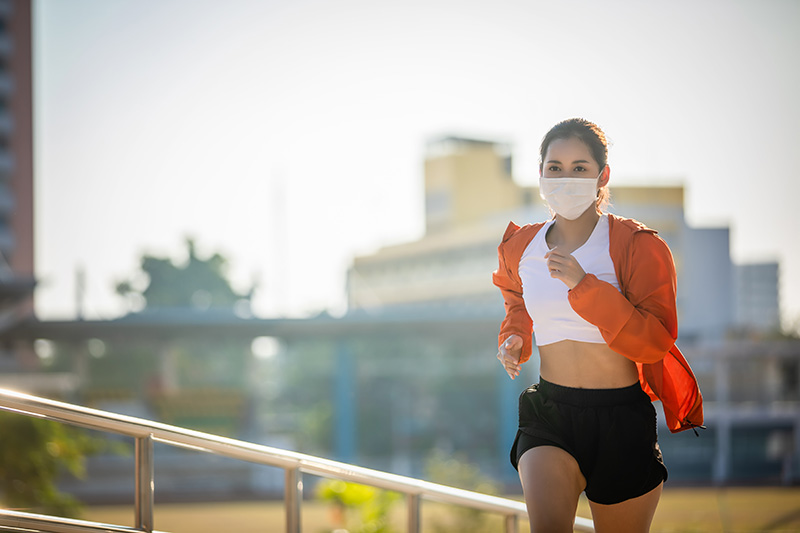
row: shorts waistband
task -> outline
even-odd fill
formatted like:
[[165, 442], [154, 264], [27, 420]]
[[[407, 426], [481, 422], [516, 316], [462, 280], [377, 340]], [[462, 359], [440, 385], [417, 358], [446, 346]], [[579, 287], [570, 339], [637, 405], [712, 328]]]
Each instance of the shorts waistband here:
[[580, 407], [593, 406], [609, 406], [636, 402], [648, 397], [638, 382], [628, 387], [607, 389], [592, 389], [568, 387], [552, 383], [540, 378], [537, 389], [543, 396], [557, 402]]

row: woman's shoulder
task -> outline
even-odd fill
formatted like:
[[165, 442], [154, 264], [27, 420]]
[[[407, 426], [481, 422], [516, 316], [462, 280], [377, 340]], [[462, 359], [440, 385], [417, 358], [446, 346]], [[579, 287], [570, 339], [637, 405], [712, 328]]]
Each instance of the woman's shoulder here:
[[503, 236], [502, 241], [503, 244], [513, 240], [515, 241], [522, 240], [531, 240], [547, 222], [542, 222], [531, 224], [526, 224], [521, 226], [512, 221], [511, 221], [507, 227]]
[[541, 228], [545, 226], [546, 222], [531, 224], [520, 226], [512, 221], [508, 226], [503, 236], [502, 241], [498, 247], [498, 254], [507, 265], [515, 265], [519, 263], [524, 252], [527, 247], [534, 238]]
[[631, 235], [642, 232], [652, 234], [658, 234], [657, 230], [651, 228], [636, 219], [623, 217], [610, 213], [608, 215], [609, 227]]
[[671, 260], [672, 254], [668, 244], [660, 236], [657, 231], [634, 219], [621, 217], [609, 213], [609, 228], [612, 256], [621, 257], [632, 253], [638, 256], [652, 259], [661, 258], [667, 258]]

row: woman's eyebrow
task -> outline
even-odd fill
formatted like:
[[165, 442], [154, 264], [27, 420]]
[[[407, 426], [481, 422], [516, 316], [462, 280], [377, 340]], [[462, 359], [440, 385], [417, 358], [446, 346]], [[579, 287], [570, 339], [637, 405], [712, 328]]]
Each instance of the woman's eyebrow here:
[[[589, 164], [590, 162], [586, 160], [577, 160], [572, 162], [573, 165], [578, 163], [585, 164]], [[549, 160], [548, 159], [547, 164], [555, 163], [553, 164], [563, 164], [558, 160]]]

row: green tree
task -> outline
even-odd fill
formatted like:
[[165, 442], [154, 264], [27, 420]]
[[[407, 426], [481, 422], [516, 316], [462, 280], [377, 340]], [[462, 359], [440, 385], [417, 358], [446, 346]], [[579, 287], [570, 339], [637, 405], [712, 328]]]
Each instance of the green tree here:
[[[90, 362], [90, 386], [98, 396], [106, 392], [101, 389], [111, 386], [145, 400], [155, 417], [167, 423], [235, 437], [243, 427], [249, 399], [246, 391], [251, 339], [221, 335], [218, 339], [173, 337], [169, 343], [175, 380], [174, 388], [164, 389], [157, 357], [141, 357], [141, 353], [164, 348], [157, 340], [143, 338], [136, 344], [109, 344], [108, 355]], [[145, 253], [140, 261], [140, 271], [127, 280], [117, 283], [115, 292], [129, 300], [131, 311], [145, 313], [167, 311], [178, 314], [218, 311], [248, 313], [255, 284], [242, 293], [234, 289], [228, 278], [228, 262], [219, 252], [200, 257], [194, 240], [188, 238], [185, 242], [187, 259], [182, 262]]]
[[107, 447], [103, 441], [92, 437], [84, 431], [57, 422], [0, 411], [0, 427], [2, 431], [0, 442], [0, 499], [5, 507], [28, 510], [61, 516], [74, 517], [79, 515], [81, 507], [79, 502], [71, 496], [60, 492], [54, 482], [64, 470], [77, 477], [83, 477], [85, 473], [85, 455], [96, 453]]
[[[390, 511], [394, 504], [402, 498], [401, 494], [364, 485], [335, 479], [328, 479], [321, 482], [317, 487], [317, 498], [332, 504], [332, 519], [337, 531], [349, 531], [353, 533], [392, 533], [396, 530], [390, 526]], [[341, 529], [348, 525], [350, 529]]]
[[132, 308], [161, 309], [189, 308], [198, 310], [217, 309], [232, 309], [240, 302], [249, 302], [255, 289], [255, 284], [247, 293], [241, 294], [232, 288], [227, 277], [227, 260], [217, 252], [207, 258], [198, 257], [194, 240], [187, 238], [188, 261], [181, 265], [168, 258], [161, 258], [146, 254], [141, 258], [141, 271], [145, 276], [117, 283], [116, 292], [130, 301]]
[[[204, 258], [198, 255], [194, 239], [186, 239], [187, 258], [186, 262], [176, 262], [171, 259], [144, 254], [140, 262], [141, 271], [128, 280], [117, 283], [116, 293], [140, 304], [131, 306], [145, 312], [171, 310], [175, 312], [192, 312], [214, 310], [236, 311], [242, 303], [248, 308], [256, 284], [246, 292], [240, 293], [233, 288], [227, 276], [228, 261], [218, 252]], [[245, 381], [250, 339], [235, 339], [227, 337], [213, 340], [185, 338], [174, 340], [173, 349], [178, 355], [177, 365], [181, 386], [204, 387], [241, 388]], [[132, 360], [141, 359], [140, 353], [133, 356], [131, 346], [113, 346], [105, 360], [92, 361], [92, 379], [104, 383], [126, 382], [136, 387], [156, 373], [154, 360], [132, 372], [116, 372], [132, 365]], [[145, 350], [150, 349], [144, 338]]]
[[[58, 490], [56, 482], [65, 473], [80, 477], [84, 476], [86, 456], [103, 451], [119, 453], [123, 450], [81, 430], [50, 421], [0, 411], [0, 502], [7, 507], [28, 509], [63, 516], [78, 516], [81, 502]], [[116, 285], [116, 292], [131, 301], [133, 308], [150, 310], [169, 309], [182, 310], [235, 309], [240, 302], [249, 303], [254, 289], [242, 294], [233, 289], [227, 278], [227, 261], [219, 252], [205, 258], [198, 257], [194, 241], [187, 238], [188, 259], [184, 264], [146, 254], [141, 259], [141, 273]], [[233, 406], [211, 414], [196, 423], [204, 430], [210, 423], [234, 432], [242, 416], [242, 389], [246, 372], [246, 359], [249, 354], [249, 340], [220, 339], [213, 342], [185, 339], [174, 347], [179, 354], [178, 367], [184, 384], [197, 387], [212, 387], [216, 393], [209, 394], [212, 405], [215, 399], [227, 400]], [[140, 398], [147, 393], [148, 379], [156, 373], [157, 360], [149, 338], [136, 343], [104, 343], [104, 352], [89, 359], [89, 385], [81, 392], [87, 404], [99, 399], [110, 391], [115, 397]], [[55, 345], [54, 357], [49, 366], [52, 371], [66, 371], [72, 367], [70, 346]], [[183, 407], [183, 411], [167, 405], [172, 422], [187, 426], [185, 411], [197, 411]], [[178, 402], [179, 407], [187, 403], [185, 398]], [[155, 410], [161, 416], [166, 409]]]

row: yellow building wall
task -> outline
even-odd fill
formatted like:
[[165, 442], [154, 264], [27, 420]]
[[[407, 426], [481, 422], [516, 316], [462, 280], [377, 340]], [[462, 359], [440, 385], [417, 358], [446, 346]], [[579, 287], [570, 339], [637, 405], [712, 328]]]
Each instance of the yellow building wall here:
[[511, 210], [521, 205], [523, 198], [522, 190], [505, 170], [503, 158], [498, 155], [492, 145], [455, 149], [447, 155], [428, 158], [425, 163], [426, 212], [429, 230], [435, 231], [472, 224], [494, 213]]

